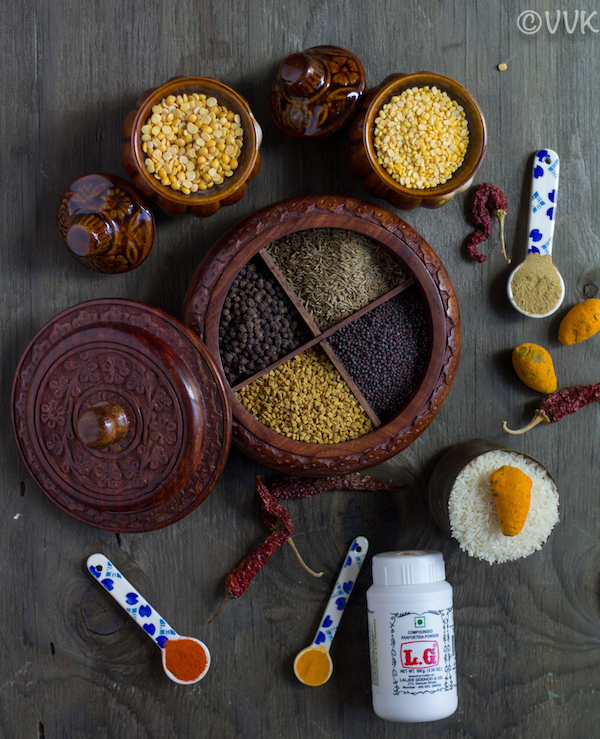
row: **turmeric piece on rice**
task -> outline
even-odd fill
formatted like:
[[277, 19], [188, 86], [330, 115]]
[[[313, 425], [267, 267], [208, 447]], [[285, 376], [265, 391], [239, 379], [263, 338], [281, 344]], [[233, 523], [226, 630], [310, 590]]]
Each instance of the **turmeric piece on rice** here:
[[502, 532], [506, 536], [514, 536], [520, 533], [525, 523], [530, 508], [532, 480], [518, 468], [506, 465], [493, 472], [490, 478], [491, 492], [494, 497]]

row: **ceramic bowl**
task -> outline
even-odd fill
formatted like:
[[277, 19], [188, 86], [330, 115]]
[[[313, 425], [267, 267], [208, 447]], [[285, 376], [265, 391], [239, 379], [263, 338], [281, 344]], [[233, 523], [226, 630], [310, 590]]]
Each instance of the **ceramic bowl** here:
[[[407, 210], [418, 207], [437, 208], [442, 206], [458, 193], [466, 190], [471, 186], [474, 176], [483, 160], [486, 148], [486, 125], [482, 111], [472, 95], [461, 85], [450, 78], [426, 72], [411, 74], [395, 74], [388, 77], [377, 87], [368, 91], [358, 114], [351, 124], [350, 133], [349, 161], [352, 168], [361, 178], [364, 187], [371, 195], [384, 199], [397, 208]], [[448, 181], [440, 185], [422, 190], [404, 187], [394, 180], [378, 162], [373, 139], [375, 121], [381, 108], [395, 95], [401, 94], [406, 88], [436, 86], [464, 107], [469, 128], [469, 144], [463, 163]]]
[[[379, 422], [374, 418], [375, 429], [357, 439], [340, 443], [310, 443], [289, 438], [264, 425], [246, 410], [230, 385], [227, 390], [233, 413], [233, 439], [238, 448], [257, 461], [286, 473], [321, 476], [362, 470], [385, 461], [413, 442], [433, 420], [447, 397], [457, 369], [461, 342], [460, 317], [455, 293], [447, 273], [435, 252], [415, 230], [389, 211], [359, 200], [327, 195], [301, 197], [274, 204], [250, 216], [226, 233], [214, 246], [199, 266], [189, 288], [184, 307], [184, 320], [206, 344], [223, 369], [219, 336], [220, 319], [230, 287], [242, 268], [252, 260], [260, 259], [269, 264], [267, 248], [272, 242], [284, 236], [309, 229], [345, 229], [369, 237], [395, 258], [408, 278], [401, 288], [417, 291], [426, 313], [428, 328], [428, 353], [421, 377], [411, 394], [393, 416]], [[324, 331], [315, 326], [283, 276], [271, 268], [272, 273], [288, 295], [314, 337], [292, 353], [318, 345], [329, 357], [370, 416], [368, 404], [363, 403], [349, 373], [331, 350], [328, 339], [341, 325], [356, 319], [360, 311]], [[275, 365], [263, 369], [262, 374], [271, 370]], [[288, 354], [277, 365], [293, 355]], [[370, 305], [375, 306], [384, 296]]]
[[[509, 447], [495, 440], [483, 438], [469, 440], [455, 445], [442, 455], [433, 469], [428, 486], [428, 498], [430, 511], [437, 524], [446, 535], [457, 540], [461, 548], [470, 555], [491, 562], [503, 562], [527, 556], [541, 547], [553, 529], [558, 517], [558, 492], [556, 482], [546, 467], [534, 457]], [[449, 501], [457, 479], [474, 460], [498, 452], [510, 454], [515, 461], [506, 461], [506, 456], [499, 464], [525, 465], [534, 471], [539, 482], [537, 493], [532, 492], [531, 507], [523, 530], [517, 536], [505, 536], [501, 533], [499, 520], [490, 493], [489, 502], [484, 503], [475, 488], [471, 492], [473, 497], [468, 502], [470, 513], [474, 511], [474, 519], [470, 523], [460, 522], [458, 532], [452, 529]], [[556, 519], [552, 521], [552, 510], [556, 513]], [[464, 511], [465, 501], [461, 501], [460, 506]], [[537, 503], [533, 500], [537, 494]]]
[[[121, 161], [137, 187], [146, 197], [153, 201], [166, 213], [173, 216], [187, 213], [202, 217], [210, 216], [224, 206], [238, 202], [244, 194], [247, 182], [255, 176], [261, 167], [259, 150], [262, 139], [262, 132], [245, 99], [235, 91], [215, 79], [176, 77], [159, 87], [148, 90], [139, 98], [134, 109], [126, 118], [123, 124], [124, 144], [121, 151]], [[238, 167], [233, 175], [220, 184], [202, 192], [184, 194], [161, 184], [145, 167], [146, 154], [142, 150], [141, 128], [146, 124], [154, 106], [170, 95], [179, 95], [194, 92], [202, 93], [215, 98], [233, 112], [240, 115], [244, 136], [244, 141]]]

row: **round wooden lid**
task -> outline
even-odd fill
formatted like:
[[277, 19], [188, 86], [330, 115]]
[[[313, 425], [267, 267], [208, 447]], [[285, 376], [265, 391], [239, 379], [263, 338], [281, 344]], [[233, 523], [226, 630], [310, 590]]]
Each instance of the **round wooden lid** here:
[[143, 303], [122, 299], [100, 299], [78, 304], [57, 315], [36, 334], [21, 358], [14, 380], [11, 403], [13, 427], [19, 451], [31, 475], [51, 500], [76, 519], [96, 527], [117, 532], [143, 532], [163, 527], [184, 517], [207, 497], [224, 468], [231, 441], [231, 412], [221, 374], [207, 349], [188, 328], [163, 312]]

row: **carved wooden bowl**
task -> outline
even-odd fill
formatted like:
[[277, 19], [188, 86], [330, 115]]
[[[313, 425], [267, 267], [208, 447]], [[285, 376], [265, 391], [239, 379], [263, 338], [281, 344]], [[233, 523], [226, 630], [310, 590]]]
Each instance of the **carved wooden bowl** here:
[[[407, 210], [418, 207], [439, 208], [455, 195], [468, 189], [484, 157], [487, 144], [487, 136], [485, 120], [480, 107], [468, 90], [452, 79], [428, 72], [412, 74], [393, 74], [384, 79], [381, 85], [368, 91], [359, 112], [352, 122], [349, 132], [349, 162], [353, 170], [361, 177], [363, 186], [373, 196], [384, 199], [397, 208]], [[394, 96], [409, 88], [434, 85], [462, 105], [466, 114], [469, 130], [469, 144], [463, 163], [447, 182], [427, 189], [408, 188], [401, 185], [378, 163], [373, 138], [376, 119], [381, 108]]]
[[163, 527], [187, 515], [207, 497], [224, 468], [231, 440], [231, 414], [223, 380], [209, 352], [189, 329], [163, 312], [146, 304], [122, 299], [88, 301], [65, 310], [40, 329], [23, 354], [14, 379], [11, 407], [14, 433], [21, 456], [34, 480], [53, 502], [76, 519], [96, 527], [117, 532], [141, 532]]
[[[205, 217], [213, 214], [223, 206], [235, 204], [243, 197], [247, 184], [260, 170], [259, 148], [262, 141], [262, 131], [245, 99], [235, 91], [215, 79], [176, 77], [159, 87], [147, 90], [137, 101], [135, 109], [129, 113], [123, 124], [124, 144], [121, 150], [121, 162], [132, 178], [137, 188], [147, 197], [155, 202], [166, 213], [173, 216], [189, 213], [196, 216]], [[224, 179], [223, 183], [205, 191], [187, 194], [178, 192], [163, 184], [149, 173], [145, 165], [146, 155], [142, 149], [142, 129], [152, 114], [152, 108], [170, 95], [176, 96], [195, 92], [212, 96], [241, 118], [241, 125], [244, 130], [244, 141], [238, 166], [233, 176]]]
[[[199, 266], [187, 295], [184, 308], [184, 320], [206, 344], [222, 368], [219, 340], [219, 325], [224, 303], [233, 281], [244, 266], [253, 258], [261, 259], [283, 288], [311, 332], [313, 338], [244, 382], [248, 384], [311, 346], [322, 347], [375, 425], [374, 430], [359, 438], [341, 443], [307, 443], [279, 434], [261, 423], [244, 408], [229, 385], [227, 390], [233, 413], [233, 439], [235, 444], [255, 460], [289, 474], [325, 475], [362, 470], [382, 462], [402, 450], [419, 436], [432, 421], [446, 399], [457, 369], [461, 340], [460, 316], [455, 293], [445, 268], [431, 247], [410, 226], [388, 211], [358, 200], [332, 196], [310, 196], [285, 201], [268, 207], [245, 219], [221, 238]], [[270, 243], [288, 234], [314, 228], [343, 229], [367, 236], [395, 257], [408, 279], [401, 285], [335, 326], [323, 332], [315, 325], [283, 275], [265, 251]], [[399, 293], [408, 289], [418, 291], [427, 317], [428, 351], [424, 369], [416, 387], [401, 408], [384, 423], [378, 419], [327, 341], [334, 332]]]

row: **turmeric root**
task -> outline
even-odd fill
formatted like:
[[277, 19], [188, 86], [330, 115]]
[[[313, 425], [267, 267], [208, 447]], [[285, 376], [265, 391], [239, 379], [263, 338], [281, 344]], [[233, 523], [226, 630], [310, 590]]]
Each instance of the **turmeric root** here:
[[512, 357], [513, 366], [520, 379], [530, 388], [544, 394], [553, 393], [557, 388], [557, 382], [552, 360], [548, 352], [541, 346], [529, 343], [525, 343], [518, 346], [513, 350]]
[[490, 477], [491, 491], [494, 497], [503, 536], [514, 536], [520, 533], [525, 523], [530, 508], [532, 480], [518, 468], [506, 465], [494, 472]]
[[572, 307], [562, 320], [559, 327], [558, 338], [561, 344], [566, 345], [570, 345], [584, 341], [600, 331], [600, 299], [594, 298], [590, 298]]

